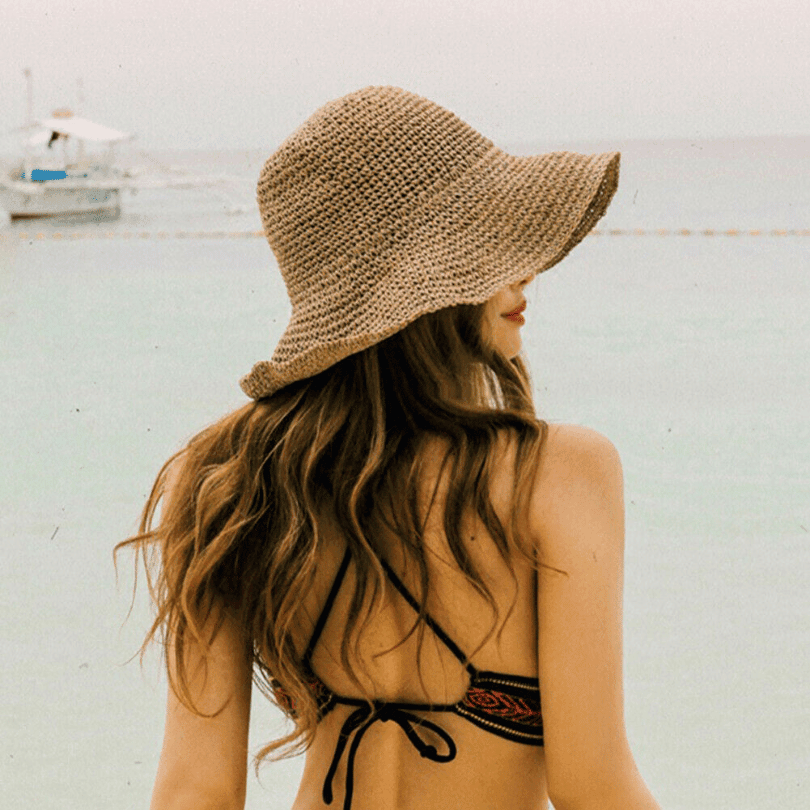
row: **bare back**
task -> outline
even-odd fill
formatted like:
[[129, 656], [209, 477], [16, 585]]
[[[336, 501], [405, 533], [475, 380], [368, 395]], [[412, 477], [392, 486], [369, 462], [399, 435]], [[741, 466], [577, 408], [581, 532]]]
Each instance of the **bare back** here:
[[[457, 754], [452, 761], [439, 764], [424, 760], [395, 723], [378, 723], [366, 734], [355, 760], [353, 810], [369, 808], [493, 808], [509, 796], [509, 806], [518, 810], [534, 810], [547, 807], [543, 747], [520, 744], [488, 732], [451, 713], [436, 718], [425, 713], [425, 718], [440, 724], [456, 742]], [[426, 522], [425, 537], [430, 588], [425, 609], [479, 669], [537, 678], [538, 671], [535, 569], [517, 554], [511, 572], [480, 521], [464, 528], [468, 551], [497, 602], [497, 616], [456, 565], [442, 527], [447, 473], [439, 474], [441, 451], [436, 445], [428, 450], [423, 493], [437, 492]], [[444, 704], [460, 701], [469, 685], [469, 674], [430, 628], [425, 626], [418, 668], [416, 632], [403, 642], [417, 615], [394, 586], [387, 582], [381, 610], [375, 611], [359, 637], [360, 660], [352, 663], [368, 695], [383, 701]], [[312, 659], [314, 672], [335, 692], [363, 697], [340, 664], [340, 648], [354, 582], [354, 571], [350, 565]], [[322, 719], [307, 757], [304, 776], [294, 810], [325, 808], [321, 796], [323, 776], [331, 763], [341, 726], [348, 713], [344, 706]], [[334, 579], [345, 547], [333, 536], [319, 570], [316, 584], [303, 605], [310, 620], [302, 622], [300, 644], [303, 649]], [[491, 495], [501, 521], [507, 522], [513, 484], [513, 451], [505, 443], [499, 449]], [[411, 593], [419, 593], [413, 571], [407, 567], [396, 537], [384, 537], [388, 562]], [[336, 797], [344, 795], [345, 762], [335, 777]]]
[[[496, 597], [499, 619], [491, 636], [492, 612], [452, 563], [439, 517], [443, 482], [439, 480], [436, 516], [428, 521], [426, 535], [430, 576], [427, 610], [477, 667], [537, 677], [542, 698], [543, 747], [524, 745], [491, 733], [451, 713], [441, 714], [441, 726], [454, 742], [458, 755], [440, 764], [421, 757], [397, 723], [373, 723], [361, 743], [355, 760], [353, 810], [432, 810], [463, 806], [467, 810], [546, 810], [549, 798], [558, 810], [659, 810], [638, 772], [626, 736], [623, 713], [622, 658], [623, 507], [621, 469], [616, 450], [604, 437], [580, 427], [552, 427], [543, 447], [529, 507], [527, 533], [541, 563], [538, 568], [516, 557], [511, 575], [480, 526], [470, 528], [468, 548]], [[153, 810], [215, 806], [240, 810], [244, 800], [250, 696], [250, 660], [245, 655], [245, 633], [226, 614], [191, 690], [202, 709], [217, 713], [204, 717], [189, 710], [170, 690], [164, 746], [152, 801]], [[413, 611], [393, 588], [387, 588], [383, 609], [376, 613], [360, 639], [358, 670], [370, 695], [378, 699], [436, 704], [460, 699], [468, 685], [468, 672], [430, 629], [425, 631], [420, 670], [416, 666], [416, 638], [396, 646], [414, 623]], [[325, 810], [322, 790], [348, 710], [339, 704], [317, 727], [293, 810]], [[353, 575], [351, 564], [312, 658], [313, 670], [334, 692], [358, 694], [338, 660]], [[336, 536], [328, 544], [315, 584], [305, 600], [297, 641], [304, 650], [345, 551]], [[495, 466], [491, 500], [506, 521], [513, 484], [510, 448], [504, 446]], [[397, 550], [397, 538], [386, 538], [392, 567], [406, 585], [418, 591]], [[341, 806], [346, 776], [345, 762], [335, 771], [333, 808]]]

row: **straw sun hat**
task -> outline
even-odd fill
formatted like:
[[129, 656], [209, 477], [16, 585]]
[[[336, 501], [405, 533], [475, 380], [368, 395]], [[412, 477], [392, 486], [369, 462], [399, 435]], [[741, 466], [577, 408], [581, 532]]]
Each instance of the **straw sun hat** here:
[[451, 112], [426, 99], [395, 87], [370, 87], [332, 101], [317, 111], [268, 159], [259, 177], [257, 197], [266, 236], [275, 254], [291, 301], [292, 315], [270, 361], [261, 361], [240, 381], [244, 393], [255, 399], [268, 396], [289, 383], [312, 376], [397, 332], [423, 314], [454, 305], [482, 303], [505, 286], [552, 267], [585, 237], [606, 209], [618, 183], [619, 153], [584, 155], [562, 152], [520, 158], [505, 153]]

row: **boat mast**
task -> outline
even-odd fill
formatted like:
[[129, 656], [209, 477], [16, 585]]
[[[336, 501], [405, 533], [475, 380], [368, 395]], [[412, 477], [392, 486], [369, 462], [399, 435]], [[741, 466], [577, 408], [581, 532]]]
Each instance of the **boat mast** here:
[[[85, 100], [84, 93], [83, 80], [80, 76], [77, 80], [77, 116], [84, 116], [84, 110]], [[78, 143], [77, 162], [80, 166], [83, 164], [85, 158], [84, 141], [80, 139]]]
[[33, 130], [34, 125], [33, 104], [33, 82], [31, 68], [25, 68], [23, 72], [26, 80], [26, 125], [24, 131], [24, 145], [23, 149], [24, 161], [23, 174], [25, 180], [30, 180], [31, 168], [30, 140]]

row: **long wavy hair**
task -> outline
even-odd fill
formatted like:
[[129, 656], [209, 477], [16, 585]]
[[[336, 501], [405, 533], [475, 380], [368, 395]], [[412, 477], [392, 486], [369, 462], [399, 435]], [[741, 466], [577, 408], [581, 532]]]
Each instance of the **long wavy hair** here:
[[[425, 439], [441, 438], [449, 484], [444, 506], [443, 525], [449, 547], [460, 569], [498, 616], [493, 596], [468, 553], [462, 534], [463, 521], [472, 515], [483, 523], [503, 559], [511, 566], [515, 551], [530, 554], [520, 541], [518, 520], [525, 508], [546, 427], [535, 415], [527, 369], [519, 357], [509, 361], [482, 340], [483, 305], [461, 305], [423, 316], [390, 338], [345, 359], [316, 376], [291, 384], [269, 397], [244, 406], [198, 434], [161, 468], [142, 514], [139, 533], [115, 547], [134, 547], [146, 564], [147, 582], [156, 606], [156, 616], [143, 645], [158, 637], [166, 645], [170, 683], [178, 697], [195, 712], [186, 655], [194, 644], [205, 653], [212, 639], [208, 623], [213, 611], [228, 611], [245, 633], [247, 655], [252, 655], [254, 680], [262, 691], [295, 718], [295, 730], [263, 747], [256, 763], [284, 746], [283, 755], [296, 753], [308, 746], [318, 721], [318, 708], [293, 639], [304, 597], [311, 589], [324, 541], [324, 520], [346, 540], [357, 574], [341, 649], [341, 661], [352, 680], [360, 686], [352, 664], [352, 643], [383, 591], [382, 551], [375, 542], [380, 525], [395, 533], [418, 574], [422, 608], [410, 632], [424, 629], [424, 607], [429, 585], [423, 538], [425, 514], [419, 496]], [[516, 440], [515, 485], [510, 521], [504, 524], [496, 514], [489, 493], [495, 444], [506, 434]], [[273, 691], [280, 684], [287, 698], [281, 701]]]

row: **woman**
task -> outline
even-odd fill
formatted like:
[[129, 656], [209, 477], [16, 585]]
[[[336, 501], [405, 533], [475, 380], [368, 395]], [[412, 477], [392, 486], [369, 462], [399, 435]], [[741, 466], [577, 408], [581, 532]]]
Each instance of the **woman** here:
[[619, 154], [584, 156], [564, 152], [521, 159], [505, 154], [447, 110], [400, 89], [371, 87], [337, 100], [317, 111], [266, 163], [258, 184], [259, 208], [292, 302], [292, 317], [270, 361], [259, 362], [240, 384], [253, 402], [201, 433], [163, 467], [145, 509], [140, 535], [128, 541], [159, 562], [150, 584], [159, 610], [150, 634], [165, 638], [170, 680], [165, 739], [152, 804], [154, 810], [243, 807], [251, 678], [294, 720], [291, 734], [260, 751], [260, 758], [282, 747], [306, 751], [305, 770], [293, 810], [423, 808], [537, 810], [552, 801], [557, 810], [658, 808], [638, 773], [624, 731], [621, 675], [622, 483], [619, 460], [611, 443], [589, 429], [547, 425], [535, 417], [526, 369], [520, 358], [525, 284], [563, 258], [602, 216], [618, 184]]

